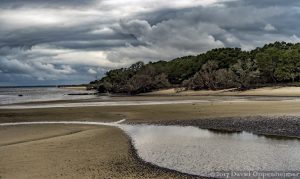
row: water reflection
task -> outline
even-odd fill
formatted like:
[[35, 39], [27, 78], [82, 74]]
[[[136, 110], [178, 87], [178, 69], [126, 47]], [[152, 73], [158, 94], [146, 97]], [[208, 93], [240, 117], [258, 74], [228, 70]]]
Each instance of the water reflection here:
[[187, 173], [205, 176], [214, 171], [228, 171], [232, 170], [236, 171], [261, 170], [279, 170], [283, 171], [292, 170], [298, 170], [300, 167], [300, 140], [279, 140], [275, 138], [271, 138], [260, 136], [245, 132], [235, 133], [226, 133], [214, 132], [194, 127], [166, 126], [144, 125], [121, 125], [121, 128], [127, 132], [131, 136], [139, 156], [146, 161], [150, 162], [159, 166]]
[[159, 166], [187, 173], [204, 176], [208, 176], [212, 171], [278, 171], [297, 171], [300, 167], [300, 140], [288, 138], [271, 138], [263, 136], [258, 136], [247, 132], [231, 133], [214, 132], [196, 127], [186, 126], [187, 127], [174, 126], [138, 125], [130, 125], [122, 124], [123, 120], [110, 123], [81, 121], [49, 121], [29, 122], [7, 123], [0, 123], [0, 126], [33, 125], [57, 124], [102, 125], [118, 127], [125, 131], [131, 138], [139, 156], [144, 160]]

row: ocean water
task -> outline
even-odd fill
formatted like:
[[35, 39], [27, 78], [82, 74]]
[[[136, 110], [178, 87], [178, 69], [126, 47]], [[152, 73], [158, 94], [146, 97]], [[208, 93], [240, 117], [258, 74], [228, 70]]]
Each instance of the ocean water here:
[[[96, 97], [93, 95], [69, 95], [67, 94], [82, 93], [87, 93], [87, 91], [71, 89], [52, 87], [14, 87], [12, 88], [0, 88], [0, 104], [7, 104], [22, 103], [26, 102], [45, 101], [61, 100], [82, 99], [86, 99]], [[21, 95], [23, 96], [18, 96]]]

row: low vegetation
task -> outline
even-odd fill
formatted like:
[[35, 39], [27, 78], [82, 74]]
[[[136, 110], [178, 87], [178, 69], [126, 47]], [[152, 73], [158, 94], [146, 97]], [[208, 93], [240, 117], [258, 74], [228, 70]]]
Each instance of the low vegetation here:
[[127, 68], [116, 69], [108, 71], [102, 79], [91, 82], [90, 84], [98, 89], [99, 92], [135, 94], [153, 91], [159, 89], [172, 87], [196, 90], [207, 89], [213, 90], [231, 88], [237, 88], [242, 90], [257, 86], [278, 83], [293, 83], [300, 80], [300, 44], [295, 44], [283, 42], [277, 42], [268, 44], [261, 48], [257, 48], [251, 51], [244, 51], [239, 48], [223, 48], [215, 49], [199, 55], [182, 57], [169, 61], [164, 61], [152, 62], [145, 64], [142, 62], [138, 62]]

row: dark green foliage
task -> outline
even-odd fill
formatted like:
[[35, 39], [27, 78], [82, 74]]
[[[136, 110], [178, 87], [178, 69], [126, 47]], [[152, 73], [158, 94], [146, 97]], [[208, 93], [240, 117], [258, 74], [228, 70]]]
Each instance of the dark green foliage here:
[[275, 71], [277, 67], [278, 62], [280, 58], [280, 51], [282, 50], [279, 50], [273, 47], [271, 47], [262, 52], [260, 52], [256, 54], [257, 65], [259, 70], [260, 70], [261, 76], [262, 76], [264, 81], [271, 81], [275, 83], [277, 82], [277, 80], [275, 76]]
[[278, 80], [279, 81], [290, 81], [294, 82], [297, 79], [299, 79], [300, 67], [300, 56], [299, 49], [289, 49], [287, 50], [281, 54], [281, 58], [278, 60], [277, 67], [275, 70], [275, 76]]
[[264, 46], [261, 48], [257, 48], [251, 51], [243, 51], [238, 48], [224, 48], [214, 49], [202, 54], [195, 56], [188, 56], [179, 58], [169, 61], [160, 61], [147, 64], [140, 62], [135, 63], [128, 68], [117, 69], [108, 71], [105, 77], [98, 81], [91, 82], [90, 84], [98, 87], [99, 92], [105, 92], [135, 94], [152, 91], [158, 89], [170, 87], [184, 87], [195, 90], [204, 89], [216, 89], [235, 88], [246, 89], [258, 84], [291, 82], [300, 81], [300, 44], [294, 44], [282, 42], [275, 42]]

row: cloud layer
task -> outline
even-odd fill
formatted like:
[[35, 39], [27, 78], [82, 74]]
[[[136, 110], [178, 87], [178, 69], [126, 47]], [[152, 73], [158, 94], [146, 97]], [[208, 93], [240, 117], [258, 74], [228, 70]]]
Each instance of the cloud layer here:
[[0, 6], [0, 85], [64, 84], [84, 83], [100, 77], [109, 69], [124, 67], [137, 61], [144, 61], [169, 60], [176, 57], [204, 52], [211, 49], [221, 47], [239, 47], [248, 50], [266, 43], [277, 41], [299, 42], [300, 28], [298, 21], [300, 17], [300, 3], [296, 0], [285, 1], [281, 0], [184, 0], [165, 1], [157, 0], [147, 0], [143, 1], [135, 0], [93, 0], [89, 1], [49, 0], [42, 1], [36, 0], [2, 0]]

